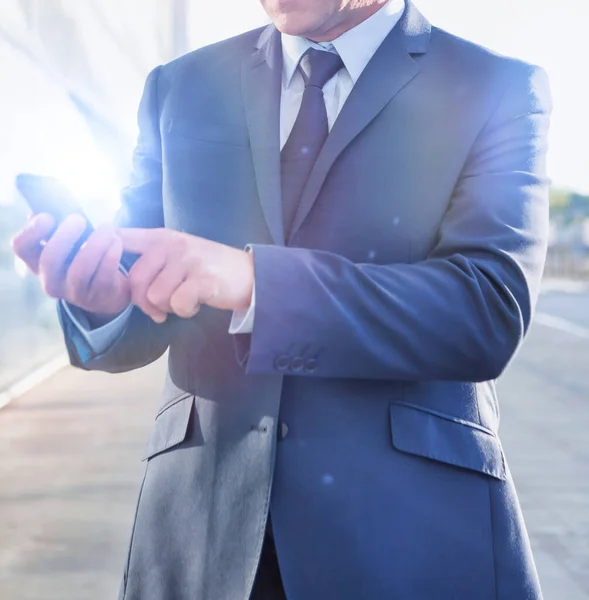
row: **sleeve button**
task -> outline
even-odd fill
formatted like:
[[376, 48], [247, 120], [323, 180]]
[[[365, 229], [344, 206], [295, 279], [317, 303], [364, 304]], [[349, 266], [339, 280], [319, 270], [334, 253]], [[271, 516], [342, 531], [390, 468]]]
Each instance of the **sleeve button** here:
[[281, 355], [276, 358], [275, 363], [274, 363], [277, 370], [282, 371], [287, 371], [289, 368], [290, 364], [290, 360], [289, 356], [285, 355]]
[[316, 359], [308, 359], [305, 364], [305, 372], [306, 372], [310, 374], [316, 372], [318, 367], [318, 363]]
[[291, 360], [290, 367], [291, 371], [295, 372], [299, 372], [303, 370], [305, 366], [305, 362], [303, 358], [301, 357], [296, 357]]

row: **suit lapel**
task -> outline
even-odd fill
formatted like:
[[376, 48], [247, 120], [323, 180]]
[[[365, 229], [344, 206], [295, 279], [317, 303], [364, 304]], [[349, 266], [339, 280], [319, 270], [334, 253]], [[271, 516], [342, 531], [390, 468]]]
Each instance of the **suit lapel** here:
[[264, 30], [258, 44], [258, 50], [244, 61], [242, 75], [244, 102], [250, 140], [252, 156], [259, 196], [263, 212], [275, 244], [285, 245], [282, 209], [280, 163], [280, 106], [282, 63], [282, 52], [279, 33], [272, 25]]
[[346, 148], [377, 116], [386, 106], [418, 73], [419, 69], [411, 55], [426, 52], [431, 26], [409, 0], [406, 10], [399, 23], [381, 45], [354, 87], [334, 125], [319, 156], [306, 184], [293, 225], [291, 237], [294, 236], [310, 212], [329, 172], [337, 158]]

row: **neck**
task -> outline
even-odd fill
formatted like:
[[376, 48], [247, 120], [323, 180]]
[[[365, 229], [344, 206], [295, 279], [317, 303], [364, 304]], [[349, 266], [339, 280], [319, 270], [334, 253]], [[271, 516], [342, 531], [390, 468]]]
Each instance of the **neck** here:
[[389, 0], [351, 0], [339, 11], [337, 22], [328, 26], [328, 30], [313, 32], [306, 36], [309, 39], [314, 42], [331, 42], [369, 18], [381, 9]]

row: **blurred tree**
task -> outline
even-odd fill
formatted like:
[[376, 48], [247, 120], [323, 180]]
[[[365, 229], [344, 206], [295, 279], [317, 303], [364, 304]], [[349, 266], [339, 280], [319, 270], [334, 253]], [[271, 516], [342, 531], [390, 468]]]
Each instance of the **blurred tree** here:
[[568, 210], [572, 218], [585, 219], [589, 217], [589, 196], [582, 195], [577, 193], [571, 193]]
[[552, 188], [550, 192], [550, 203], [551, 209], [561, 209], [568, 205], [570, 201], [571, 192], [567, 190]]

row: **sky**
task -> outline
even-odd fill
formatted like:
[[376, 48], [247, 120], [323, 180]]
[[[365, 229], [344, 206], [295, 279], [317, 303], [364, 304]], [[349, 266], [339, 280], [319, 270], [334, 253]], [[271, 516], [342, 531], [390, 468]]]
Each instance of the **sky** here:
[[[589, 194], [589, 36], [587, 32], [589, 21], [589, 0], [461, 0], [414, 0], [434, 25], [507, 55], [514, 56], [541, 66], [547, 70], [551, 82], [554, 104], [550, 144], [549, 169], [555, 185]], [[229, 0], [230, 11], [226, 1], [195, 0], [195, 16], [192, 20], [192, 39], [204, 44], [232, 35], [266, 22], [258, 0]]]
[[436, 25], [507, 55], [514, 56], [544, 67], [550, 78], [554, 105], [550, 143], [549, 168], [555, 185], [572, 188], [589, 194], [589, 70], [586, 65], [589, 58], [589, 37], [586, 30], [589, 20], [589, 0], [459, 0], [420, 0], [418, 4], [431, 21]]

